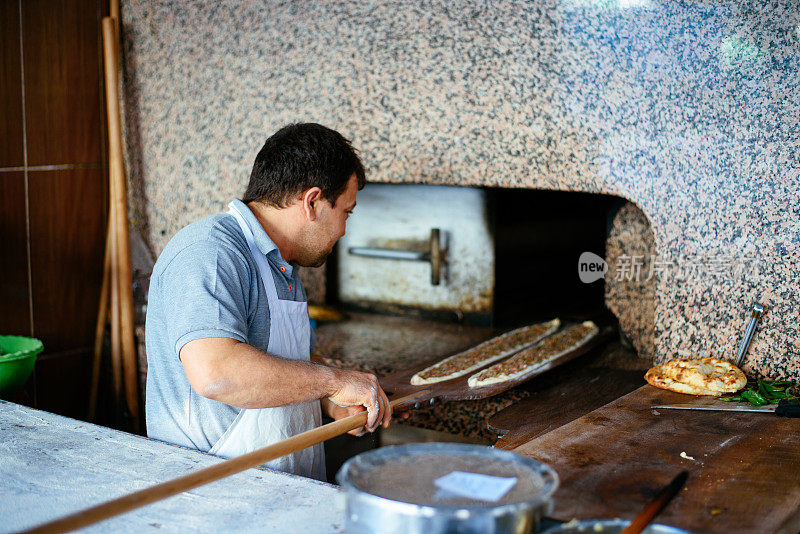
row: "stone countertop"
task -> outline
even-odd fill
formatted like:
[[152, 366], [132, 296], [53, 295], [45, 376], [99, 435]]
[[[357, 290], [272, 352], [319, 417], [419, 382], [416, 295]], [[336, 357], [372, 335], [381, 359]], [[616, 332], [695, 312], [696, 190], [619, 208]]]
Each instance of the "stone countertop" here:
[[[31, 527], [123, 495], [219, 463], [220, 457], [6, 402], [0, 402], [0, 532], [12, 532]], [[337, 486], [264, 468], [254, 468], [110, 519], [88, 528], [88, 532], [120, 531], [125, 532], [343, 532], [345, 497]]]

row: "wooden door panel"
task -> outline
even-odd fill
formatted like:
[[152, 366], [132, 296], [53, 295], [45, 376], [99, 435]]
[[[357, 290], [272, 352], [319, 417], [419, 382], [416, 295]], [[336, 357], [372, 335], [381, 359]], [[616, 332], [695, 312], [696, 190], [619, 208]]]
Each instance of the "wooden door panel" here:
[[97, 163], [101, 161], [102, 144], [100, 139], [101, 121], [105, 119], [101, 111], [101, 88], [100, 10], [98, 1], [76, 0], [25, 0], [22, 4], [22, 19], [25, 79], [25, 106], [28, 160], [30, 166], [44, 165]]
[[101, 282], [105, 237], [105, 217], [107, 200], [107, 188], [103, 173], [100, 169], [77, 169], [73, 170], [29, 172], [33, 312], [35, 333], [44, 341], [46, 352], [54, 352], [92, 345]]
[[18, 0], [0, 0], [0, 167], [18, 167], [24, 165], [22, 114], [22, 89], [20, 43], [20, 17]]
[[24, 171], [0, 173], [0, 259], [0, 331], [0, 335], [30, 335], [27, 242]]
[[92, 355], [89, 349], [81, 351], [44, 357], [37, 360], [35, 376], [36, 406], [39, 409], [79, 419], [85, 419], [88, 411], [90, 380], [90, 372]]

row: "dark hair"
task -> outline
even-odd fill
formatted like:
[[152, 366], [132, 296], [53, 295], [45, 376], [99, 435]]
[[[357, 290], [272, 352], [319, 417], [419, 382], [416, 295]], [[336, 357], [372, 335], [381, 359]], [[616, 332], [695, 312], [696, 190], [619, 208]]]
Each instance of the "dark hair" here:
[[300, 123], [285, 126], [268, 138], [255, 159], [248, 186], [242, 200], [245, 203], [256, 201], [280, 208], [287, 207], [292, 200], [308, 189], [316, 186], [321, 188], [323, 197], [333, 204], [344, 191], [352, 174], [356, 175], [359, 191], [365, 185], [365, 172], [357, 153], [348, 140], [336, 131], [315, 123]]

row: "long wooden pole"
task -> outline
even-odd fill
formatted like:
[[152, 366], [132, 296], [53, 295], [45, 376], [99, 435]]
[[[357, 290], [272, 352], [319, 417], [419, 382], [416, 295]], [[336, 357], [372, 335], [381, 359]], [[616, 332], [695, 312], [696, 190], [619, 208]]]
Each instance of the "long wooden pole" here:
[[[123, 405], [122, 366], [120, 320], [119, 292], [120, 287], [119, 280], [117, 243], [116, 234], [116, 207], [112, 201], [110, 216], [112, 229], [111, 236], [111, 245], [112, 255], [110, 269], [110, 346], [112, 373], [112, 380], [114, 395], [114, 414], [119, 413]], [[111, 180], [110, 192], [113, 200], [114, 180]], [[114, 172], [110, 169], [110, 175]]]
[[[138, 508], [229, 476], [314, 445], [365, 425], [367, 420], [367, 411], [356, 414], [302, 433], [276, 443], [189, 474], [124, 496], [78, 512], [39, 526], [24, 532], [33, 533], [63, 533], [85, 527]], [[389, 402], [391, 410], [428, 392], [423, 390]]]
[[105, 80], [108, 126], [110, 175], [113, 182], [115, 217], [115, 234], [117, 249], [117, 265], [119, 296], [120, 328], [120, 339], [122, 350], [123, 374], [127, 406], [134, 423], [134, 429], [138, 430], [139, 415], [138, 370], [135, 341], [131, 262], [127, 210], [127, 192], [124, 170], [118, 84], [118, 48], [115, 20], [110, 17], [104, 17], [102, 21], [104, 52]]
[[120, 322], [119, 291], [120, 287], [118, 265], [119, 261], [116, 231], [116, 205], [114, 201], [115, 197], [115, 181], [113, 177], [114, 169], [109, 167], [109, 178], [110, 210], [109, 215], [111, 231], [110, 239], [111, 249], [110, 274], [110, 347], [112, 374], [114, 414], [118, 414], [122, 409], [123, 403], [122, 364]]
[[109, 211], [103, 270], [103, 274], [96, 326], [94, 345], [92, 371], [90, 387], [90, 395], [88, 413], [88, 421], [94, 421], [96, 414], [99, 379], [102, 355], [103, 341], [105, 334], [105, 328], [108, 321], [109, 303], [111, 278], [112, 244], [113, 226]]
[[[102, 351], [106, 325], [109, 323], [109, 304], [112, 283], [111, 279], [112, 263], [116, 253], [113, 241], [115, 228], [111, 206], [113, 206], [113, 191], [109, 186], [109, 212], [101, 292], [96, 325], [90, 393], [88, 416], [89, 421], [94, 421], [97, 408], [97, 397], [99, 386], [99, 379], [102, 356]], [[116, 363], [112, 365], [114, 375], [115, 391], [115, 400], [120, 398], [121, 386], [121, 368], [118, 357]], [[119, 24], [120, 19], [119, 0], [110, 0], [109, 5], [110, 15], [116, 22], [116, 34], [119, 35]], [[114, 55], [119, 58], [118, 49]], [[110, 178], [109, 184], [113, 183]]]

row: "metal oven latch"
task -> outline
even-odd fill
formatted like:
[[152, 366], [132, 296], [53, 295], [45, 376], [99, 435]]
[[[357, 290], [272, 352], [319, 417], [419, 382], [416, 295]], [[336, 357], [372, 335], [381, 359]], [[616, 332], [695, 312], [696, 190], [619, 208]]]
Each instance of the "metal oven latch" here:
[[360, 247], [349, 247], [348, 252], [353, 255], [363, 256], [376, 258], [387, 259], [430, 262], [431, 266], [431, 285], [440, 285], [442, 267], [445, 260], [445, 250], [441, 245], [441, 233], [439, 228], [432, 228], [431, 233], [428, 251], [415, 251], [384, 248]]

